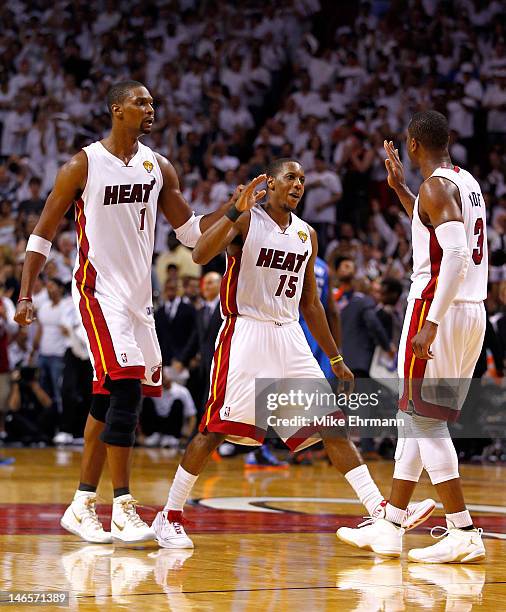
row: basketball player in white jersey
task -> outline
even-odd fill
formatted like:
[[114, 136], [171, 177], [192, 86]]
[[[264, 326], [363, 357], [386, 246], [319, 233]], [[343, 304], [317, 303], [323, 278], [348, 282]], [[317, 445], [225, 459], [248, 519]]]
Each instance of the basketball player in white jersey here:
[[[317, 244], [315, 231], [294, 213], [304, 191], [304, 172], [297, 160], [281, 159], [272, 163], [267, 172], [252, 181], [224, 217], [202, 235], [192, 254], [197, 263], [205, 264], [223, 250], [227, 250], [227, 271], [222, 280], [221, 307], [225, 318], [216, 346], [211, 377], [210, 396], [197, 434], [187, 448], [172, 484], [164, 510], [158, 513], [152, 525], [160, 546], [170, 548], [188, 548], [194, 545], [184, 531], [182, 510], [194, 484], [212, 452], [223, 440], [252, 445], [262, 445], [267, 429], [255, 420], [255, 379], [325, 379], [324, 375], [310, 349], [299, 323], [299, 308], [313, 336], [329, 358], [334, 373], [340, 381], [353, 381], [353, 375], [344, 363], [329, 329], [324, 309], [318, 296], [314, 272]], [[280, 434], [291, 451], [300, 450], [322, 439], [331, 461], [345, 476], [371, 515], [382, 505], [382, 497], [353, 443], [336, 432], [310, 432], [297, 428], [288, 436], [286, 430]], [[434, 502], [428, 500], [412, 505], [410, 515], [404, 524], [407, 529], [426, 519], [434, 509]], [[267, 192], [255, 192], [255, 188], [266, 179], [268, 198], [264, 206], [254, 206]]]
[[[15, 320], [22, 325], [29, 325], [33, 320], [32, 290], [37, 277], [43, 267], [59, 224], [72, 202], [76, 203], [76, 224], [79, 246], [73, 277], [72, 293], [87, 333], [89, 353], [94, 367], [93, 399], [85, 430], [85, 439], [79, 487], [61, 522], [64, 528], [90, 542], [110, 543], [113, 537], [126, 542], [135, 542], [153, 538], [153, 533], [136, 513], [136, 503], [129, 491], [131, 455], [142, 395], [161, 395], [161, 355], [154, 327], [151, 282], [151, 271], [156, 213], [159, 206], [183, 244], [193, 247], [202, 231], [223, 214], [224, 210], [203, 218], [195, 217], [181, 194], [176, 173], [169, 161], [140, 142], [138, 137], [150, 133], [154, 119], [153, 100], [148, 90], [138, 81], [125, 81], [112, 86], [108, 93], [108, 105], [112, 120], [112, 129], [107, 137], [86, 147], [70, 159], [60, 170], [40, 218], [28, 242]], [[111, 532], [105, 532], [95, 512], [96, 489], [107, 457], [114, 491]]]
[[[399, 431], [391, 496], [382, 513], [370, 524], [359, 529], [339, 528], [338, 537], [347, 543], [388, 556], [399, 556], [402, 550], [403, 521], [408, 503], [423, 469], [427, 472], [442, 501], [446, 515], [447, 529], [445, 537], [431, 547], [409, 550], [408, 560], [429, 563], [475, 562], [486, 558], [480, 532], [474, 526], [463, 497], [456, 452], [449, 434], [447, 422], [456, 420], [466, 395], [484, 339], [486, 317], [483, 301], [486, 297], [488, 264], [485, 207], [479, 184], [470, 173], [452, 163], [448, 150], [448, 126], [445, 116], [433, 110], [416, 113], [409, 124], [406, 145], [411, 162], [419, 168], [424, 179], [416, 198], [406, 186], [402, 164], [392, 142], [385, 144], [389, 186], [394, 189], [412, 221], [413, 275], [399, 351], [398, 373], [401, 385], [398, 417], [404, 419], [405, 427]], [[448, 396], [452, 384], [456, 387]]]

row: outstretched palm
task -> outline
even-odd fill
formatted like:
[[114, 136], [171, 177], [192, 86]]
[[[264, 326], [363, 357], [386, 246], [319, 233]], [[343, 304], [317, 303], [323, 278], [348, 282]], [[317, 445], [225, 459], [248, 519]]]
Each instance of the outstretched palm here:
[[265, 189], [258, 191], [254, 191], [259, 185], [266, 181], [267, 176], [263, 174], [254, 178], [242, 191], [235, 205], [236, 209], [242, 212], [247, 211], [252, 209], [256, 203], [264, 197], [266, 193]]
[[394, 145], [392, 141], [388, 142], [384, 140], [384, 149], [388, 156], [385, 160], [385, 164], [388, 174], [388, 178], [387, 178], [389, 186], [394, 190], [405, 185], [405, 178], [403, 166], [398, 153], [398, 150], [394, 148]]

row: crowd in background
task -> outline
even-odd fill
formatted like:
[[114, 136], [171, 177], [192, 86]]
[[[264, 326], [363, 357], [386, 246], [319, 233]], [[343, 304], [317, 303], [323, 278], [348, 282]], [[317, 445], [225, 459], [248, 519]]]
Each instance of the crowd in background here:
[[[351, 310], [370, 350], [357, 361], [359, 371], [368, 375], [376, 345], [391, 353], [397, 339], [411, 268], [410, 222], [386, 181], [383, 140], [393, 140], [399, 149], [409, 185], [416, 194], [422, 177], [410, 167], [403, 144], [407, 122], [415, 111], [433, 107], [449, 117], [452, 160], [477, 176], [486, 201], [490, 259], [487, 348], [481, 370], [492, 377], [502, 377], [506, 336], [506, 5], [505, 0], [385, 0], [335, 3], [322, 0], [238, 1], [157, 0], [148, 3], [83, 1], [27, 2], [16, 0], [0, 8], [0, 288], [0, 438], [33, 443], [65, 443], [80, 438], [89, 400], [90, 368], [82, 331], [68, 294], [76, 248], [72, 206], [61, 226], [34, 297], [38, 320], [30, 329], [18, 329], [12, 320], [27, 239], [36, 223], [59, 167], [83, 146], [103, 137], [111, 126], [104, 99], [109, 85], [121, 79], [135, 79], [145, 83], [154, 97], [156, 118], [153, 132], [142, 141], [169, 158], [177, 170], [183, 194], [197, 214], [206, 214], [228, 199], [235, 187], [261, 172], [274, 157], [296, 157], [306, 170], [306, 192], [299, 212], [317, 230], [320, 255], [328, 265], [332, 301], [350, 330]], [[175, 446], [182, 433], [189, 435], [204, 403], [214, 338], [219, 328], [218, 288], [225, 258], [218, 257], [203, 269], [192, 262], [190, 251], [178, 243], [164, 217], [157, 222], [153, 278], [156, 320], [164, 362], [164, 398], [146, 405], [141, 426], [145, 444]], [[346, 350], [346, 325], [341, 325], [344, 358], [353, 362], [353, 341]]]

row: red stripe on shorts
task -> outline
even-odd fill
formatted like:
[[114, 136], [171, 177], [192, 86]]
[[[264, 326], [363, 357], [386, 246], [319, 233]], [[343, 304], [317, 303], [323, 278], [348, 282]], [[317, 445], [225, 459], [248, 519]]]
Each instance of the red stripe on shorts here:
[[206, 404], [205, 411], [199, 427], [199, 431], [204, 431], [211, 421], [216, 419], [220, 420], [219, 413], [224, 401], [226, 389], [226, 385], [229, 367], [231, 342], [237, 319], [234, 315], [227, 319], [219, 338], [219, 342], [214, 353], [213, 366], [213, 372], [211, 380], [210, 396]]
[[[416, 414], [437, 419], [453, 421], [457, 420], [459, 415], [459, 411], [456, 407], [452, 408], [425, 401], [422, 397], [422, 386], [424, 381], [427, 364], [427, 360], [414, 357], [411, 341], [421, 328], [425, 321], [431, 304], [431, 300], [426, 300], [416, 299], [413, 309], [406, 343], [405, 352], [403, 387], [403, 394], [399, 401], [399, 409], [403, 411], [408, 411], [408, 403], [411, 398]], [[434, 385], [440, 384], [435, 380]], [[444, 355], [439, 358], [444, 360]]]

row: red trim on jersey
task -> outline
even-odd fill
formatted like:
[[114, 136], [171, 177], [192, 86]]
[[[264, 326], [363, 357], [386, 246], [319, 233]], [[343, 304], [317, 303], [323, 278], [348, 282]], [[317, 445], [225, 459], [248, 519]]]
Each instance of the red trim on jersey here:
[[458, 166], [454, 166], [453, 169], [456, 173], [459, 173], [460, 172], [460, 168]]
[[110, 391], [109, 391], [102, 386], [100, 382], [96, 381], [93, 381], [92, 386], [92, 394], [97, 395], [110, 395]]
[[[427, 360], [414, 357], [411, 341], [425, 321], [430, 307], [430, 301], [420, 299], [416, 299], [411, 317], [405, 348], [403, 387], [403, 392], [398, 404], [399, 409], [403, 411], [407, 411], [409, 406], [409, 392], [411, 386], [411, 400], [415, 410], [416, 414], [441, 420], [454, 421], [458, 419], [459, 414], [459, 410], [431, 403], [422, 399], [422, 386], [427, 365]], [[438, 384], [435, 380], [434, 384]]]
[[75, 274], [76, 285], [81, 298], [79, 302], [79, 308], [83, 324], [86, 331], [92, 352], [95, 372], [97, 379], [94, 383], [94, 393], [101, 393], [96, 389], [103, 388], [107, 374], [112, 380], [125, 379], [143, 379], [145, 374], [144, 366], [130, 366], [122, 367], [117, 360], [111, 336], [100, 305], [95, 295], [95, 291], [97, 272], [88, 258], [89, 244], [86, 234], [86, 218], [84, 212], [84, 201], [80, 198], [76, 203], [77, 214], [76, 220], [79, 242], [79, 267]]
[[431, 266], [431, 278], [421, 294], [421, 298], [424, 300], [428, 300], [433, 299], [435, 293], [443, 252], [439, 244], [433, 227], [427, 227], [430, 234], [429, 247], [429, 251]]
[[241, 254], [233, 256], [227, 255], [227, 270], [222, 280], [220, 288], [220, 299], [223, 316], [225, 317], [238, 314], [237, 297], [237, 289], [239, 273], [241, 261]]
[[221, 422], [219, 411], [223, 405], [226, 389], [230, 358], [230, 350], [232, 338], [237, 320], [237, 316], [232, 316], [227, 318], [220, 335], [219, 341], [216, 347], [213, 360], [213, 371], [211, 379], [210, 395], [205, 407], [205, 410], [199, 427], [199, 431], [204, 432], [206, 428], [210, 431], [217, 431], [209, 428], [209, 425]]
[[148, 385], [142, 384], [142, 392], [143, 396], [148, 397], [161, 397], [162, 395], [162, 385], [152, 386], [154, 385]]

